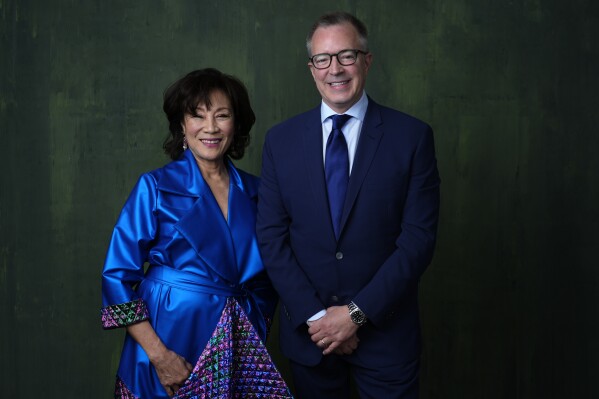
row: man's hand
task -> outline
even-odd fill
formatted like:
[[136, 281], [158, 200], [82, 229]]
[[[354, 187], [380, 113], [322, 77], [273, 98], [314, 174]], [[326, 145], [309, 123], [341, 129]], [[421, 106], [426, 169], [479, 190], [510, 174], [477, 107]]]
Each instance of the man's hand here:
[[349, 338], [345, 341], [344, 341], [332, 352], [338, 355], [350, 355], [358, 347], [359, 339], [356, 334]]
[[357, 348], [358, 340], [356, 333], [359, 327], [351, 320], [347, 306], [333, 306], [328, 308], [325, 316], [311, 323], [308, 331], [312, 340], [318, 347], [323, 349], [323, 355], [327, 355], [334, 352], [337, 353], [347, 354], [352, 352]]

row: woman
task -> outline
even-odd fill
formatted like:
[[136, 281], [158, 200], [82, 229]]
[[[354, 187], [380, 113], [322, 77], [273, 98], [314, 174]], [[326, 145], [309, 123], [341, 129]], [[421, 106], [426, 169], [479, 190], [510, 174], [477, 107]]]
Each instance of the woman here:
[[[238, 79], [213, 69], [193, 71], [170, 86], [165, 92], [163, 108], [169, 122], [170, 134], [164, 145], [165, 152], [174, 160], [164, 167], [142, 175], [127, 201], [115, 226], [103, 271], [103, 298], [102, 319], [104, 328], [125, 327], [127, 331], [116, 383], [115, 398], [167, 398], [290, 397], [288, 390], [263, 345], [277, 299], [263, 268], [255, 237], [255, 219], [258, 179], [236, 168], [229, 159], [241, 159], [249, 142], [249, 132], [255, 120], [246, 89]], [[150, 265], [144, 273], [144, 264]]]

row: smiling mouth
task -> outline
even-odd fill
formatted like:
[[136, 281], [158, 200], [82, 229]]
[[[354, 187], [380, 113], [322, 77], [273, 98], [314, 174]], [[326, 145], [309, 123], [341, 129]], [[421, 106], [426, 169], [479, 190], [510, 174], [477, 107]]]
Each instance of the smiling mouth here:
[[345, 80], [347, 81], [335, 82], [331, 82], [328, 84], [332, 87], [341, 87], [347, 85], [349, 82], [349, 80]]
[[201, 142], [205, 144], [217, 144], [223, 139], [200, 139]]

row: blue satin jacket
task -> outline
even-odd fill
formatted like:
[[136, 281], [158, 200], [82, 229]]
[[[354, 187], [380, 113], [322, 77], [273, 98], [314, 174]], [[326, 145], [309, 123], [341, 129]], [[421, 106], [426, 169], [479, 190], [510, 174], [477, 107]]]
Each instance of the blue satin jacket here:
[[[225, 219], [191, 152], [186, 150], [180, 158], [161, 168], [142, 175], [129, 197], [116, 223], [109, 246], [102, 276], [102, 291], [103, 297], [102, 322], [104, 328], [122, 327], [148, 319], [166, 346], [183, 356], [192, 364], [196, 362], [218, 322], [228, 297], [235, 297], [254, 326], [261, 339], [265, 341], [269, 322], [272, 318], [277, 299], [264, 270], [256, 241], [255, 226], [258, 178], [235, 168], [231, 161], [226, 160], [230, 178], [228, 220]], [[163, 392], [158, 379], [143, 350], [131, 337], [126, 336], [118, 377], [137, 395], [143, 397], [158, 397], [156, 392]]]

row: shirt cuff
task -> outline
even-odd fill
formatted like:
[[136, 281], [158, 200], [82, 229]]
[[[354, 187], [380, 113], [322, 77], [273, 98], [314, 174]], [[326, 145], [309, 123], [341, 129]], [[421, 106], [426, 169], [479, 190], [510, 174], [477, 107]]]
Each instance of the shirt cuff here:
[[324, 309], [315, 314], [307, 320], [307, 323], [313, 322], [325, 316], [326, 314], [326, 310]]

